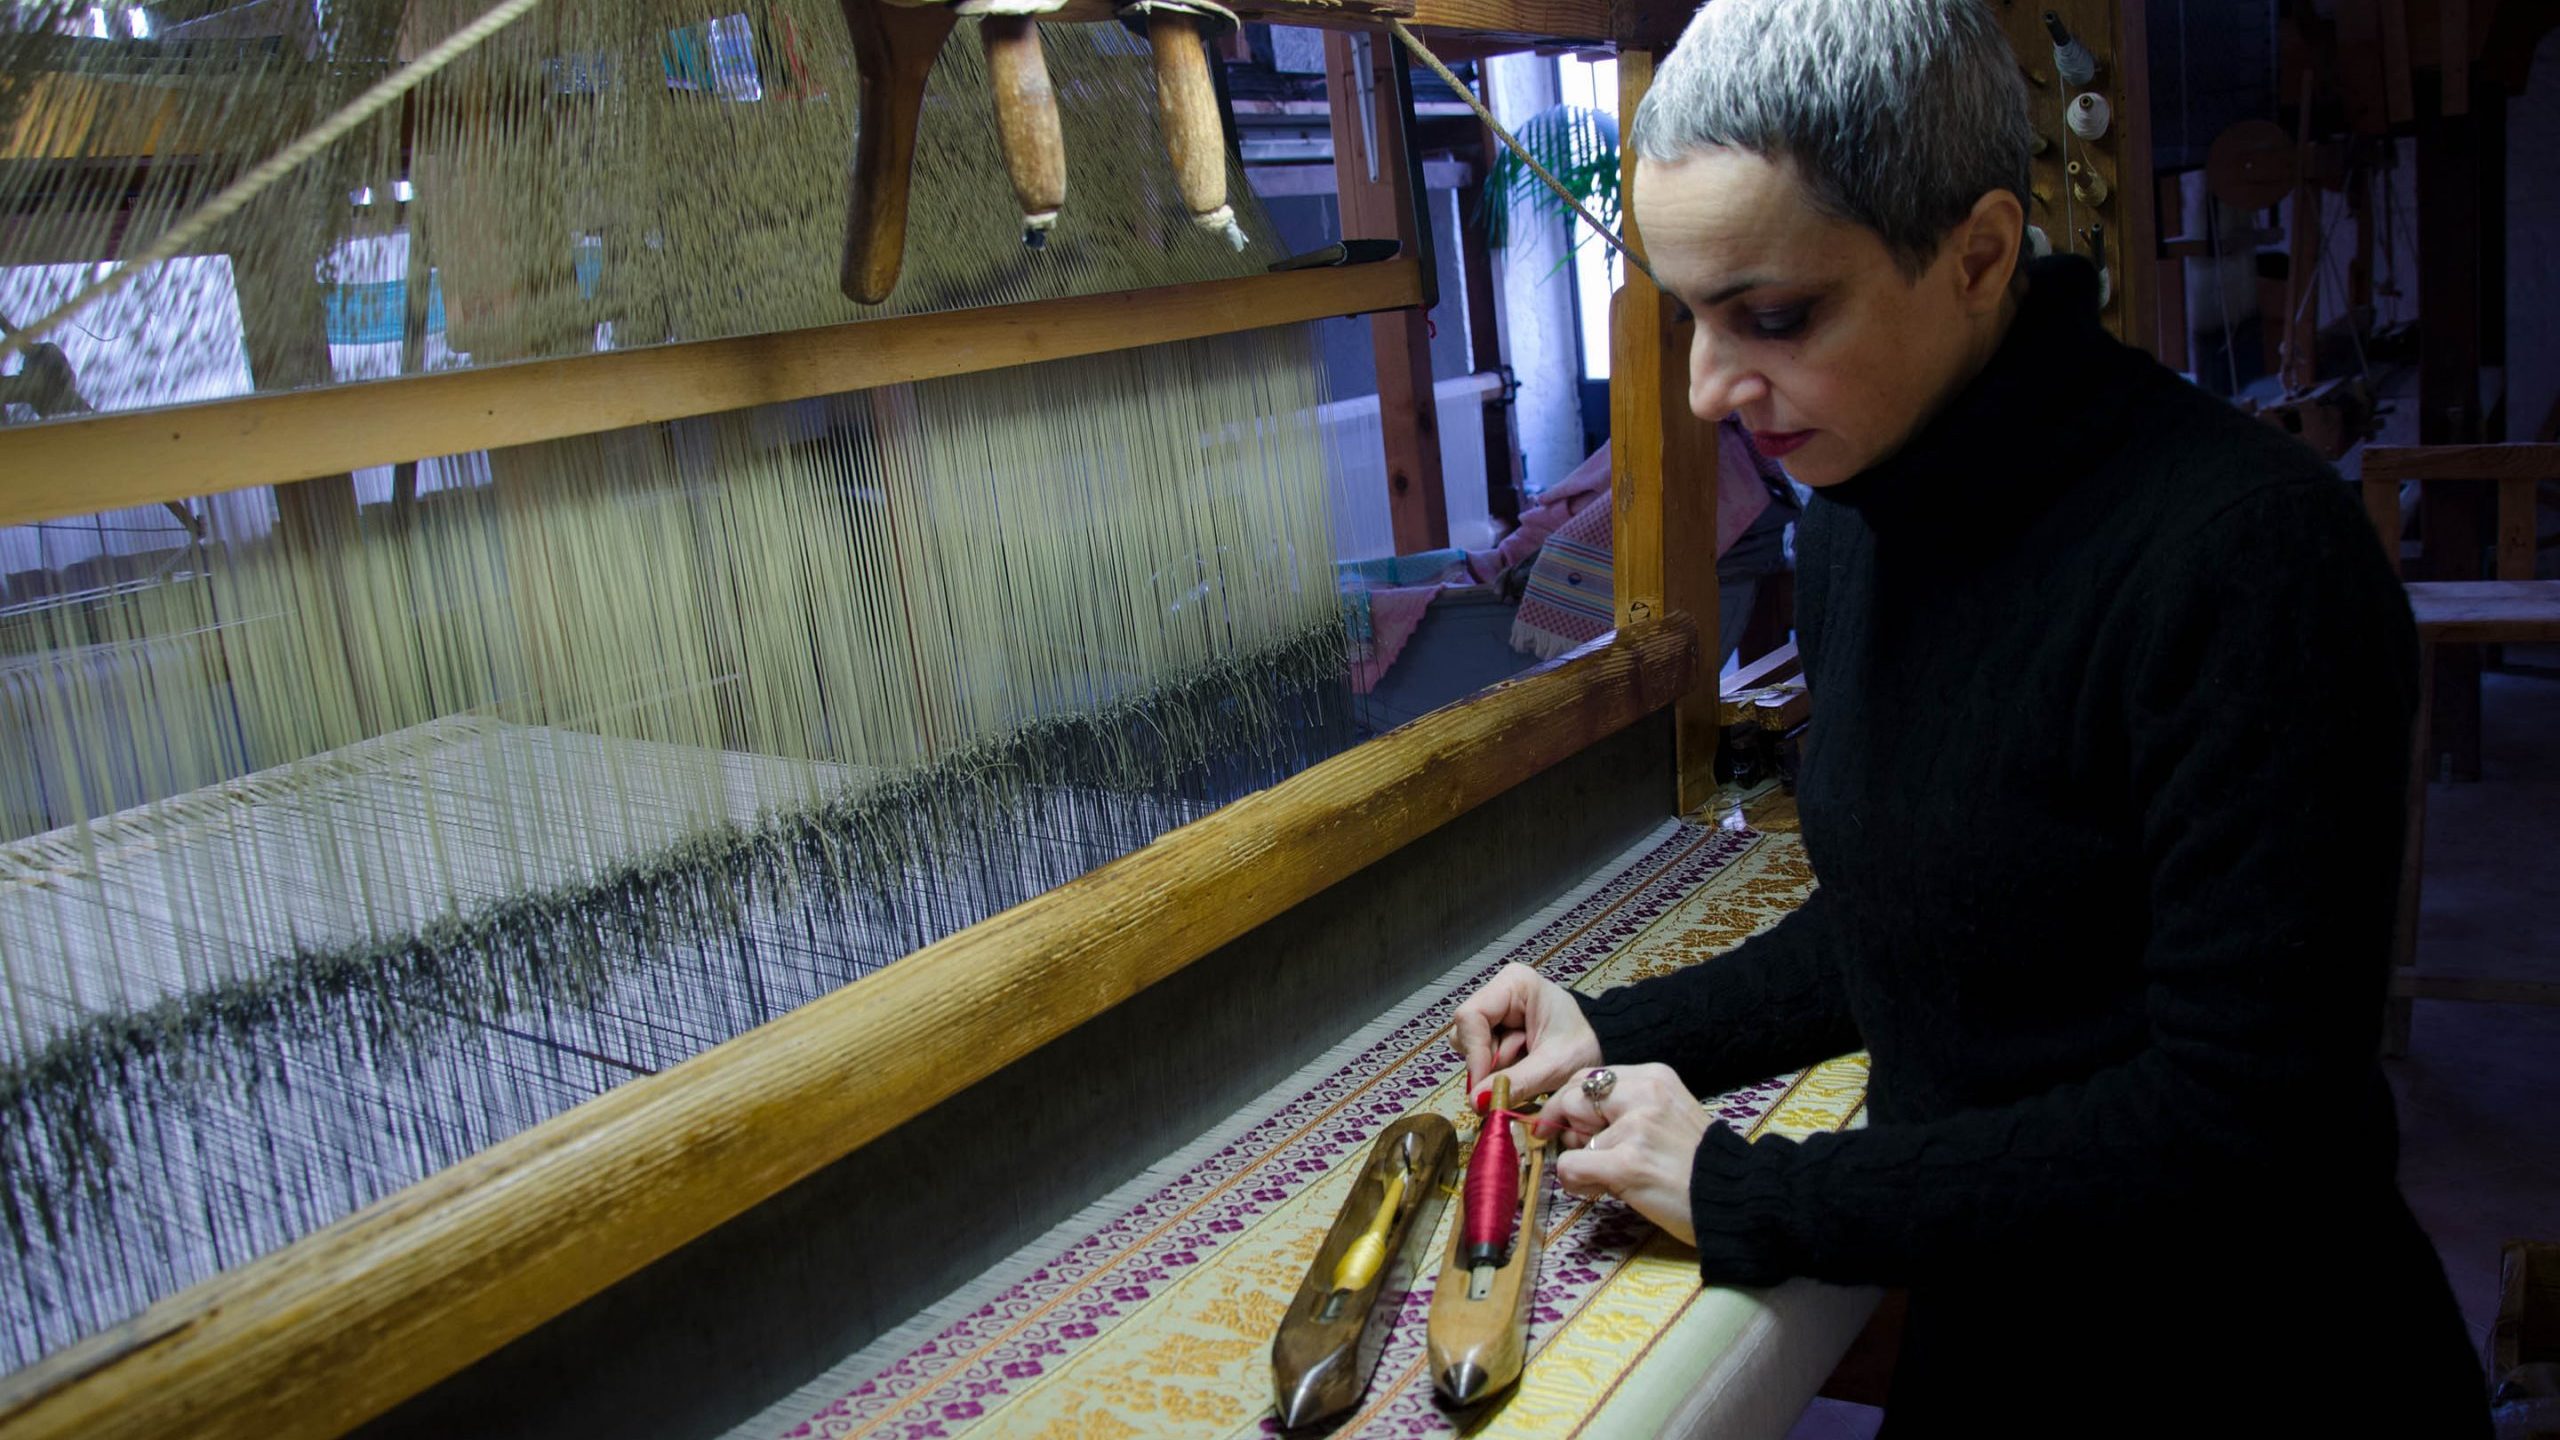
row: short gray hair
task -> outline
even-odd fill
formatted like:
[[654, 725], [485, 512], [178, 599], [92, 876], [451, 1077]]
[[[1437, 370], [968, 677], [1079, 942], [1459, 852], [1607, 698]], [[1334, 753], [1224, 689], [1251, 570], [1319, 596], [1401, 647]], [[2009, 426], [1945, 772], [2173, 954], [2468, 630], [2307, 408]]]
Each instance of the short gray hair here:
[[1876, 232], [1907, 274], [1915, 276], [1936, 256], [1948, 232], [1986, 192], [2006, 188], [2027, 208], [2030, 135], [2026, 95], [2015, 54], [1980, 0], [1707, 0], [1657, 73], [1636, 114], [1631, 144], [1640, 158], [1664, 164], [1706, 147], [1737, 148], [1776, 162], [1792, 161], [1818, 209]]

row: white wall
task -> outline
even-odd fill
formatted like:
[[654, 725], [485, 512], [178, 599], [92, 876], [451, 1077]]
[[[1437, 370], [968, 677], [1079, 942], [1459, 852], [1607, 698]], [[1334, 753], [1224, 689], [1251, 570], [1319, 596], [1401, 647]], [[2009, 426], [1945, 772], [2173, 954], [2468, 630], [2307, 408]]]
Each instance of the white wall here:
[[[1507, 248], [1494, 254], [1498, 285], [1497, 302], [1507, 358], [1520, 383], [1515, 415], [1524, 459], [1524, 489], [1533, 492], [1557, 481], [1584, 458], [1578, 393], [1579, 365], [1571, 290], [1572, 269], [1563, 263], [1567, 236], [1562, 221], [1515, 205]], [[1511, 129], [1559, 100], [1553, 59], [1522, 54], [1489, 60], [1490, 108]]]

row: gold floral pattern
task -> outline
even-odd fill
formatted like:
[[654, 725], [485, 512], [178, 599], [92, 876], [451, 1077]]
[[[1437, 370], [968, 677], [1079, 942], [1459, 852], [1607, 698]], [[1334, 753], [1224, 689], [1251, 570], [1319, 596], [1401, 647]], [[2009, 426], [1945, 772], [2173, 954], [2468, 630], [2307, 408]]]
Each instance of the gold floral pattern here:
[[[1380, 1128], [1416, 1108], [1472, 1119], [1448, 1043], [1449, 1010], [1499, 964], [1519, 958], [1589, 993], [1712, 959], [1799, 905], [1813, 883], [1798, 837], [1682, 827], [1643, 845], [1586, 898], [1407, 1017], [1387, 1038], [1310, 1091], [1294, 1085], [1269, 1097], [1271, 1118], [1007, 1292], [792, 1431], [793, 1436], [1033, 1436], [1048, 1440], [1115, 1440], [1138, 1435], [1256, 1436], [1272, 1429], [1271, 1335]], [[1637, 1390], [1677, 1393], [1716, 1356], [1693, 1345], [1657, 1344], [1675, 1323], [1695, 1330], [1701, 1306], [1744, 1313], [1757, 1302], [1746, 1292], [1700, 1288], [1693, 1255], [1614, 1202], [1579, 1202], [1551, 1189], [1545, 1216], [1548, 1238], [1531, 1325], [1532, 1355], [1518, 1388], [1489, 1416], [1471, 1417], [1470, 1434], [1526, 1437], [1609, 1433], [1596, 1417]], [[1745, 1133], [1800, 1135], [1860, 1123], [1866, 1066], [1855, 1055], [1708, 1102]], [[1457, 1426], [1432, 1404], [1422, 1357], [1428, 1278], [1406, 1300], [1362, 1407], [1333, 1433], [1343, 1436], [1450, 1434]], [[1455, 1204], [1447, 1206], [1435, 1247], [1444, 1246]]]

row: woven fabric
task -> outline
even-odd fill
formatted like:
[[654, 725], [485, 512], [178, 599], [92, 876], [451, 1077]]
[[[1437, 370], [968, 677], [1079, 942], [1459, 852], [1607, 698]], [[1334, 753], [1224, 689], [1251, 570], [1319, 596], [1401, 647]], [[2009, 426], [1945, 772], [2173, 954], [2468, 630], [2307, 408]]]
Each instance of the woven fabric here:
[[1548, 537], [1531, 569], [1510, 638], [1514, 649], [1549, 659], [1608, 632], [1615, 624], [1614, 601], [1612, 507], [1606, 491], [1599, 500], [1578, 512]]
[[[986, 1301], [890, 1358], [790, 1432], [792, 1437], [1015, 1437], [1242, 1436], [1272, 1433], [1272, 1334], [1378, 1131], [1408, 1112], [1465, 1115], [1464, 1079], [1447, 1044], [1453, 1007], [1504, 963], [1518, 959], [1577, 989], [1592, 992], [1708, 959], [1776, 920], [1809, 893], [1812, 875], [1796, 837], [1677, 826], [1658, 832], [1524, 934], [1481, 953], [1335, 1056], [1263, 1097], [1168, 1180], [1048, 1254]], [[1547, 1236], [1522, 1383], [1476, 1435], [1610, 1435], [1656, 1431], [1711, 1372], [1729, 1371], [1740, 1347], [1765, 1341], [1764, 1295], [1699, 1287], [1691, 1254], [1615, 1201], [1582, 1202], [1550, 1189], [1544, 1213]], [[1865, 1057], [1855, 1055], [1713, 1099], [1714, 1113], [1746, 1134], [1803, 1134], [1855, 1124], [1863, 1105]], [[1332, 1434], [1367, 1437], [1456, 1433], [1456, 1423], [1434, 1405], [1423, 1358], [1431, 1276], [1408, 1295], [1361, 1408]], [[1459, 1207], [1445, 1206], [1438, 1255]]]

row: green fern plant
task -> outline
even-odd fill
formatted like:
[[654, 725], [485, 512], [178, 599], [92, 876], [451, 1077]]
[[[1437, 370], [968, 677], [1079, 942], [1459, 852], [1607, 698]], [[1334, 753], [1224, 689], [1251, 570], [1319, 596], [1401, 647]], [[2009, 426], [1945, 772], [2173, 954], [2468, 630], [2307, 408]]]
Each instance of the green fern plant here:
[[[1589, 107], [1558, 104], [1531, 117], [1514, 132], [1521, 145], [1603, 223], [1614, 230], [1619, 226], [1620, 174], [1618, 127], [1615, 116]], [[1535, 213], [1552, 214], [1566, 221], [1572, 247], [1589, 239], [1589, 227], [1508, 148], [1503, 148], [1487, 175], [1478, 202], [1484, 209], [1488, 244], [1496, 248], [1505, 247], [1512, 201], [1523, 203]]]

